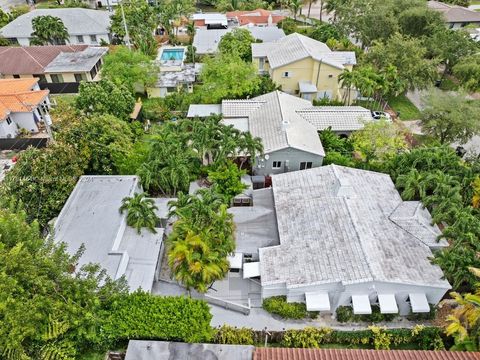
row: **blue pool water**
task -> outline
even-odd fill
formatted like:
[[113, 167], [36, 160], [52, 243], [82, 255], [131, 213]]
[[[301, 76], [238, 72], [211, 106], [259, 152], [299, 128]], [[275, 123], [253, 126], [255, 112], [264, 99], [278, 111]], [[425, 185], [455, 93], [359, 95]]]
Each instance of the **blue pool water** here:
[[164, 49], [161, 56], [161, 60], [183, 60], [184, 53], [184, 49]]

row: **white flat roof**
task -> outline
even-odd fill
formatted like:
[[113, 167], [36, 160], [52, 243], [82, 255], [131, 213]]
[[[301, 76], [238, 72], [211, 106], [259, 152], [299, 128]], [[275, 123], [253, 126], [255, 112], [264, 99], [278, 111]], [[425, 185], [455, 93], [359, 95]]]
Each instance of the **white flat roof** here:
[[330, 303], [329, 296], [327, 292], [307, 292], [306, 294], [305, 292], [306, 300], [306, 305], [307, 311], [330, 311], [331, 309]]
[[228, 260], [230, 265], [230, 269], [242, 269], [243, 255], [242, 253], [235, 253], [232, 255], [227, 257]]
[[412, 311], [414, 313], [425, 313], [430, 312], [430, 307], [427, 299], [425, 294], [423, 293], [410, 293], [409, 295]]
[[352, 302], [353, 306], [354, 314], [371, 314], [372, 312], [369, 297], [368, 295], [352, 295]]
[[221, 104], [191, 104], [188, 111], [187, 118], [200, 117], [208, 117], [208, 116], [221, 114]]
[[246, 278], [259, 277], [260, 275], [260, 262], [252, 262], [250, 263], [244, 263], [243, 266], [243, 278], [246, 279]]
[[398, 308], [394, 294], [378, 294], [378, 298], [380, 306], [380, 312], [383, 314], [394, 314], [398, 313]]

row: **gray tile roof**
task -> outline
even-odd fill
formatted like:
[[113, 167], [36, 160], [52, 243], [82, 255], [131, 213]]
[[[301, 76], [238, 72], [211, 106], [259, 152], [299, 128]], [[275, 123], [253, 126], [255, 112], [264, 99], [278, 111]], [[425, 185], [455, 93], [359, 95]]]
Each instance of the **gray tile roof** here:
[[461, 6], [447, 4], [436, 1], [428, 1], [427, 3], [428, 7], [439, 12], [443, 13], [446, 22], [451, 23], [457, 23], [466, 22], [464, 23], [473, 22], [480, 22], [480, 13]]
[[110, 34], [110, 12], [106, 11], [78, 8], [62, 8], [60, 9], [35, 9], [19, 17], [0, 29], [0, 33], [3, 37], [10, 38], [27, 38], [31, 37], [32, 30], [32, 19], [39, 16], [50, 15], [61, 19], [68, 31], [69, 35]]
[[180, 84], [190, 84], [194, 83], [202, 68], [203, 64], [195, 63], [197, 64], [184, 64], [182, 70], [178, 71], [163, 71], [159, 72], [157, 81], [155, 87], [175, 87]]
[[54, 241], [66, 243], [68, 253], [75, 254], [83, 243], [85, 247], [85, 252], [79, 260], [79, 266], [89, 263], [99, 263], [113, 280], [125, 275], [131, 291], [135, 290], [140, 287], [149, 292], [153, 284], [154, 274], [163, 236], [163, 229], [158, 229], [156, 235], [144, 229], [139, 236], [135, 230], [126, 225], [126, 214], [120, 214], [119, 210], [123, 197], [131, 196], [139, 189], [139, 179], [135, 176], [82, 176], [75, 187], [57, 219], [54, 228]]
[[[233, 28], [229, 28], [227, 29], [213, 29], [209, 30], [205, 29], [197, 29], [194, 37], [193, 44], [196, 48], [196, 52], [199, 54], [213, 54], [217, 52], [219, 43], [222, 37], [227, 33], [233, 30]], [[262, 41], [266, 43], [278, 40], [286, 36], [285, 35], [284, 31], [274, 26], [268, 27], [245, 27], [245, 29], [249, 30], [254, 38]]]
[[268, 43], [256, 43], [252, 44], [252, 57], [267, 57], [269, 62], [270, 68], [274, 69], [296, 61], [311, 57], [316, 60], [321, 61], [334, 67], [341, 69], [346, 65], [356, 65], [356, 57], [354, 52], [340, 51], [331, 51], [326, 44], [297, 33], [293, 33], [274, 42]]
[[341, 282], [345, 284], [372, 281], [378, 281], [449, 288], [448, 282], [441, 279], [443, 274], [439, 267], [430, 263], [429, 259], [432, 255], [430, 248], [392, 221], [390, 217], [402, 202], [401, 198], [388, 175], [363, 170], [332, 165], [312, 169], [275, 175], [272, 178], [280, 245], [260, 249], [261, 277], [262, 285], [286, 283], [287, 287], [295, 287], [316, 284]]
[[62, 52], [45, 68], [44, 73], [82, 72], [89, 72], [101, 58], [108, 52], [108, 48], [104, 47], [89, 47], [80, 52]]
[[297, 114], [295, 110], [301, 108], [305, 108], [311, 106], [309, 101], [279, 91], [275, 91], [249, 100], [224, 100], [222, 103], [222, 111], [223, 115], [226, 120], [232, 120], [230, 123], [236, 122], [231, 118], [248, 118], [248, 127], [251, 134], [262, 139], [265, 154], [282, 149], [292, 148], [319, 155], [324, 157], [324, 151], [315, 127]]
[[125, 360], [159, 360], [163, 359], [182, 360], [252, 360], [255, 347], [251, 345], [240, 345], [196, 344], [143, 340], [129, 340], [128, 347], [126, 353]]
[[363, 128], [365, 122], [373, 120], [370, 110], [359, 106], [323, 106], [321, 107], [311, 107], [297, 110], [297, 114], [298, 114], [314, 126], [318, 131], [331, 127], [333, 131], [355, 131]]

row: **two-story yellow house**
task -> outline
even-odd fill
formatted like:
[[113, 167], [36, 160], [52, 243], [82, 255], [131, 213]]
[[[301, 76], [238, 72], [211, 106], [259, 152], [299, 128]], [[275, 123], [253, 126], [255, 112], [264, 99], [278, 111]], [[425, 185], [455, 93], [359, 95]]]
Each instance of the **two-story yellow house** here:
[[326, 44], [297, 33], [293, 33], [274, 42], [266, 43], [252, 43], [252, 59], [261, 74], [269, 73], [274, 82], [281, 87], [282, 91], [300, 96], [305, 99], [311, 100], [319, 98], [342, 99], [343, 92], [339, 83], [339, 75], [346, 69], [351, 70], [356, 63], [355, 53], [350, 51], [332, 51]]

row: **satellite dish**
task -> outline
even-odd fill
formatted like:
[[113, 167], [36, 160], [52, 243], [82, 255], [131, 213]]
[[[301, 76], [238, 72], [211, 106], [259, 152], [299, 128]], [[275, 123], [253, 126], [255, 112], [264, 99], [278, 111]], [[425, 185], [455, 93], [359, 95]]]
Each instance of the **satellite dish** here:
[[264, 156], [267, 161], [269, 159], [269, 155], [267, 154]]

